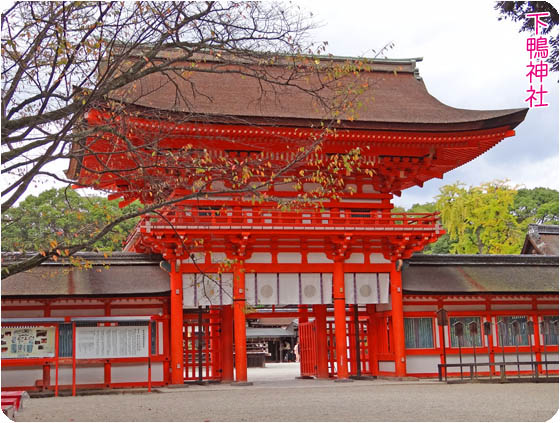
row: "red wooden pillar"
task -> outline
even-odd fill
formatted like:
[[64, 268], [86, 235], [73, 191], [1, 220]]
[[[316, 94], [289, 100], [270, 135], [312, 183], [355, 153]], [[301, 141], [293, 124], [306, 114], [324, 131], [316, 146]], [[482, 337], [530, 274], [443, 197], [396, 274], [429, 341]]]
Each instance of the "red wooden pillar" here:
[[376, 333], [376, 328], [375, 313], [376, 311], [375, 304], [366, 304], [366, 310], [368, 317], [367, 339], [368, 345], [369, 366], [370, 370], [372, 376], [378, 376], [378, 361], [377, 356]]
[[348, 349], [347, 344], [345, 304], [344, 266], [343, 258], [337, 258], [334, 263], [333, 270], [333, 298], [334, 308], [335, 330], [337, 373], [338, 379], [348, 379], [348, 364], [347, 353]]
[[327, 305], [313, 305], [316, 324], [316, 335], [317, 357], [317, 378], [321, 379], [325, 379], [329, 377], [328, 370], [328, 357], [327, 334], [326, 322], [327, 312]]
[[175, 258], [171, 261], [170, 284], [170, 338], [171, 384], [184, 384], [184, 379], [183, 341], [183, 293], [182, 274], [177, 266]]
[[[534, 328], [534, 339], [535, 343], [534, 345], [535, 357], [535, 361], [539, 362], [544, 359], [544, 354], [542, 354], [541, 334], [540, 325], [539, 319], [537, 314], [533, 314]], [[544, 373], [545, 366], [540, 363], [537, 367], [538, 374]], [[544, 335], [543, 337], [543, 345], [544, 343]]]
[[393, 269], [390, 274], [391, 297], [392, 311], [392, 323], [394, 346], [395, 362], [396, 377], [404, 377], [406, 373], [405, 338], [404, 333], [403, 302], [402, 297], [402, 281], [401, 272]]
[[240, 260], [234, 264], [233, 273], [233, 311], [235, 346], [235, 382], [247, 382], [247, 365], [246, 342], [246, 328], [245, 305], [245, 276], [243, 266], [243, 261]]
[[231, 305], [222, 306], [221, 344], [222, 354], [222, 382], [232, 382], [234, 377], [233, 364], [233, 309]]
[[308, 307], [305, 305], [299, 305], [298, 308], [298, 315], [299, 313], [298, 319], [299, 323], [304, 323], [308, 322]]

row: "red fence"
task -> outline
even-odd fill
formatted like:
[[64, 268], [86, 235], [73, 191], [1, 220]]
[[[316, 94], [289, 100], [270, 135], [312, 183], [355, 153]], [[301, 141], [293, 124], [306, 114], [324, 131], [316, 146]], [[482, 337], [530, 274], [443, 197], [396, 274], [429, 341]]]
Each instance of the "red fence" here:
[[300, 369], [302, 377], [316, 377], [318, 368], [317, 365], [318, 360], [316, 322], [312, 321], [310, 322], [300, 323], [299, 328], [299, 335], [300, 339], [299, 343], [300, 355]]
[[220, 310], [216, 309], [205, 310], [200, 309], [195, 312], [184, 314], [184, 325], [183, 329], [184, 349], [184, 380], [190, 382], [196, 381], [221, 380], [222, 375], [220, 351], [221, 345], [220, 337], [221, 327]]

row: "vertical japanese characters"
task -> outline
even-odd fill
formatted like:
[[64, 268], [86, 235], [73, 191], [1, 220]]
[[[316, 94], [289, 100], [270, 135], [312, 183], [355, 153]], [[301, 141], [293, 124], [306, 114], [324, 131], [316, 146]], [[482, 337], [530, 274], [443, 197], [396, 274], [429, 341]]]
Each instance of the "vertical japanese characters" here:
[[542, 27], [548, 27], [547, 23], [541, 20], [541, 18], [550, 16], [550, 12], [541, 12], [537, 13], [530, 13], [525, 16], [535, 19], [534, 27], [536, 36], [527, 38], [526, 45], [526, 50], [529, 54], [529, 64], [527, 65], [528, 71], [526, 75], [529, 80], [529, 87], [526, 91], [529, 95], [525, 100], [529, 105], [530, 108], [537, 107], [546, 107], [549, 105], [545, 101], [545, 94], [549, 93], [544, 88], [543, 80], [548, 77], [549, 72], [548, 63], [542, 61], [549, 56], [549, 46], [547, 38], [539, 36], [539, 29]]

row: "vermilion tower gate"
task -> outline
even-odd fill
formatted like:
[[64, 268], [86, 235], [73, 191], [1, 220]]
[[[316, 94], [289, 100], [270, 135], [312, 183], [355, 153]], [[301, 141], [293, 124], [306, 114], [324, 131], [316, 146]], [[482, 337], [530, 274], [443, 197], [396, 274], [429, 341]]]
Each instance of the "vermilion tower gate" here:
[[[365, 86], [364, 97], [374, 92], [376, 101], [366, 105], [357, 118], [339, 120], [331, 130], [318, 129], [324, 116], [302, 93], [286, 87], [273, 102], [259, 101], [258, 82], [239, 78], [234, 84], [222, 74], [201, 73], [194, 78], [206, 84], [214, 109], [199, 99], [188, 106], [174, 102], [168, 91], [185, 89], [178, 80], [153, 90], [159, 82], [149, 76], [118, 96], [126, 112], [116, 116], [101, 105], [88, 112], [89, 126], [113, 125], [126, 134], [126, 138], [108, 132], [87, 140], [87, 153], [78, 161], [72, 163], [70, 171], [80, 185], [110, 190], [112, 198], [122, 197], [122, 205], [138, 199], [147, 204], [157, 200], [188, 198], [162, 208], [157, 215], [144, 216], [125, 247], [130, 251], [161, 254], [170, 264], [170, 291], [171, 383], [182, 383], [185, 377], [184, 309], [208, 305], [222, 325], [219, 338], [220, 380], [234, 380], [241, 382], [246, 382], [246, 320], [251, 306], [270, 306], [277, 314], [283, 305], [298, 305], [300, 321], [314, 320], [317, 334], [315, 352], [318, 365], [316, 377], [328, 377], [331, 356], [330, 374], [340, 379], [349, 378], [358, 358], [367, 360], [369, 372], [405, 376], [406, 366], [400, 262], [443, 234], [436, 214], [391, 214], [393, 195], [437, 177], [471, 160], [514, 133], [513, 129], [522, 121], [527, 110], [475, 111], [450, 108], [430, 96], [417, 73], [415, 58], [400, 61], [376, 60], [359, 72]], [[191, 162], [172, 160], [180, 151], [199, 152], [207, 163], [260, 163], [264, 167], [287, 167], [285, 175], [260, 188], [260, 196], [235, 188], [236, 170], [232, 168], [232, 178], [208, 181], [210, 188], [205, 196], [194, 195], [199, 188], [185, 172]], [[272, 199], [312, 198], [319, 185], [311, 176], [322, 169], [320, 163], [342, 181], [336, 196], [283, 210]], [[344, 155], [359, 151], [360, 159], [356, 167], [333, 166]], [[301, 147], [314, 146], [319, 138], [321, 148], [313, 151], [314, 162], [297, 159]], [[355, 355], [352, 343], [364, 343], [367, 338], [367, 356]], [[165, 191], [158, 191], [154, 180], [167, 182]], [[347, 332], [352, 321], [363, 330]], [[140, 160], [151, 165], [136, 172]], [[349, 312], [348, 305], [356, 306], [357, 317]], [[203, 121], [192, 107], [206, 113]], [[260, 169], [248, 169], [255, 179]]]

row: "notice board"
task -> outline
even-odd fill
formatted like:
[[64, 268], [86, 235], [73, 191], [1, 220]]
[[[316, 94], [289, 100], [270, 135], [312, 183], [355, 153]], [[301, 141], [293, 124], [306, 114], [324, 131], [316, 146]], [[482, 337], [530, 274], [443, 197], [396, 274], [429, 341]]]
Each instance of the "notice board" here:
[[76, 358], [80, 359], [91, 358], [113, 358], [136, 357], [148, 357], [148, 325], [144, 326], [111, 326], [89, 327], [76, 327]]
[[17, 358], [32, 358], [55, 357], [55, 337], [56, 331], [55, 327], [39, 326], [34, 327], [2, 327], [1, 336], [1, 353], [2, 359]]

